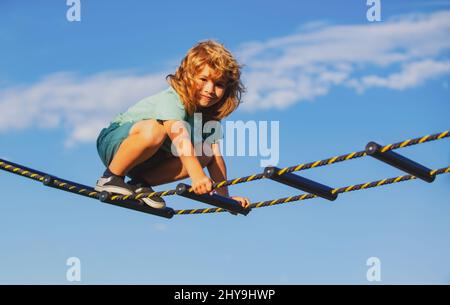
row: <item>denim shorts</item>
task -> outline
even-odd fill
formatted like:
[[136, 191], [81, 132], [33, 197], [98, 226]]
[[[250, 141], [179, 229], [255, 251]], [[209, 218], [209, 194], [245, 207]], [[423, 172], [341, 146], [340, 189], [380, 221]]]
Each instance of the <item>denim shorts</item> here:
[[[128, 137], [130, 130], [134, 124], [134, 122], [129, 122], [121, 124], [113, 122], [108, 127], [102, 129], [97, 139], [97, 150], [101, 160], [106, 167], [108, 167], [122, 142]], [[128, 172], [127, 176], [133, 178], [151, 168], [159, 164], [163, 161], [174, 156], [170, 153], [165, 151], [160, 148], [155, 154], [145, 161], [137, 165]]]

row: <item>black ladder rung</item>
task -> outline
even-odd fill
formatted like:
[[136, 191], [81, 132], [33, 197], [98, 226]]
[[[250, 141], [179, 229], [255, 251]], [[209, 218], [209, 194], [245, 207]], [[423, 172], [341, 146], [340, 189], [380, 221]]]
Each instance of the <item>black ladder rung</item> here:
[[[135, 200], [120, 200], [114, 201], [110, 199], [113, 194], [105, 191], [99, 194], [98, 199], [102, 202], [118, 206], [125, 208], [134, 210], [158, 216], [168, 218], [172, 218], [176, 212], [173, 209], [169, 208], [158, 209], [150, 207], [141, 201]], [[89, 192], [98, 192], [94, 189], [90, 187], [70, 181], [58, 178], [54, 176], [46, 174], [42, 182], [46, 186], [73, 193], [79, 195], [95, 199], [94, 197], [89, 196]], [[87, 192], [79, 192], [79, 190], [67, 188], [59, 187], [55, 184], [55, 180], [61, 183], [65, 183], [69, 185], [73, 185], [80, 189], [85, 189]]]
[[174, 216], [175, 212], [172, 208], [167, 207], [159, 209], [157, 208], [153, 208], [138, 200], [112, 200], [110, 199], [113, 194], [109, 194], [111, 193], [104, 191], [100, 193], [99, 198], [100, 201], [106, 203], [118, 206], [125, 208], [134, 210], [170, 219]]
[[188, 192], [191, 186], [183, 183], [179, 183], [176, 188], [176, 193], [181, 196], [215, 206], [221, 208], [225, 209], [231, 212], [238, 213], [243, 215], [247, 215], [251, 210], [250, 208], [246, 208], [242, 207], [238, 201], [216, 194], [211, 195], [207, 194], [198, 195], [193, 192]]
[[265, 177], [283, 184], [305, 191], [305, 192], [313, 194], [331, 201], [333, 201], [337, 198], [337, 194], [332, 194], [333, 188], [327, 186], [292, 173], [284, 173], [281, 175], [277, 174], [281, 169], [277, 167], [270, 166], [264, 169], [264, 175]]
[[420, 164], [397, 153], [391, 150], [383, 152], [381, 150], [383, 146], [377, 143], [372, 141], [367, 144], [365, 150], [366, 154], [401, 170], [410, 174], [425, 181], [430, 183], [435, 180], [435, 176], [430, 174], [432, 170]]

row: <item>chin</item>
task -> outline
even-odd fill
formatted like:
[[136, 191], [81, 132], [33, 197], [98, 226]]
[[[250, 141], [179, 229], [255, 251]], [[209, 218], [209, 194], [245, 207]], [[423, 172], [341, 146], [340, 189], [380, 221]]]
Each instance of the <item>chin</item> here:
[[213, 106], [216, 103], [212, 102], [204, 101], [200, 101], [199, 104], [201, 107], [206, 108]]

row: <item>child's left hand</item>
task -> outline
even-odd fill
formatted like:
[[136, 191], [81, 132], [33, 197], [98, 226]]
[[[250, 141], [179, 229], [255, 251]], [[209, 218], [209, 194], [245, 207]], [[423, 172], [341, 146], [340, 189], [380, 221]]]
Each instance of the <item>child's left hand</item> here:
[[231, 196], [230, 198], [239, 202], [242, 207], [247, 208], [250, 204], [250, 200], [246, 197], [235, 196]]

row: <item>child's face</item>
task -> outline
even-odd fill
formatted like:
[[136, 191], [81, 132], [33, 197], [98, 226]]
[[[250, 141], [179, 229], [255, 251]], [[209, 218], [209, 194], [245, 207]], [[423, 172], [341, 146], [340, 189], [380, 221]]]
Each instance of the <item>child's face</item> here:
[[195, 77], [196, 87], [197, 104], [202, 107], [208, 107], [212, 106], [221, 100], [225, 92], [226, 86], [226, 81], [222, 78], [212, 69], [206, 64], [199, 72]]

